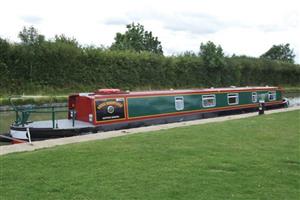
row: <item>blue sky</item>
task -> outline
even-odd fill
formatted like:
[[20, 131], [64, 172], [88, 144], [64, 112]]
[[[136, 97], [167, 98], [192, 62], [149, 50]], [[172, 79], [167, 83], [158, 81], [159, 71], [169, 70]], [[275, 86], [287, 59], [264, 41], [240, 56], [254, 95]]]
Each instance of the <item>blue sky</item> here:
[[265, 52], [274, 44], [290, 43], [296, 55], [296, 62], [300, 64], [300, 3], [296, 0], [243, 0], [228, 0], [224, 1], [210, 0], [174, 0], [170, 1], [154, 0], [129, 0], [125, 1], [117, 0], [104, 1], [100, 0], [69, 1], [65, 0], [45, 0], [41, 1], [35, 0], [9, 0], [1, 1], [0, 24], [0, 37], [19, 42], [17, 35], [23, 26], [33, 26], [49, 39], [54, 38], [55, 34], [63, 34], [67, 36], [76, 38], [81, 44], [90, 45], [100, 45], [109, 46], [113, 42], [116, 32], [124, 32], [126, 23], [138, 22], [144, 25], [146, 30], [150, 30], [162, 43], [164, 54], [169, 55], [190, 51], [198, 52], [200, 43], [210, 41], [221, 45], [227, 55], [237, 54], [257, 57]]

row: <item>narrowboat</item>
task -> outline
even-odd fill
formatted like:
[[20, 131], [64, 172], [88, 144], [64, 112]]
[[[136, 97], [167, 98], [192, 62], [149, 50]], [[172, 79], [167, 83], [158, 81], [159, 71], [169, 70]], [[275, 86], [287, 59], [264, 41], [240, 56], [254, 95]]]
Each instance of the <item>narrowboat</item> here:
[[100, 89], [91, 93], [80, 93], [70, 95], [68, 99], [68, 115], [66, 119], [55, 120], [55, 115], [56, 111], [52, 108], [52, 120], [28, 122], [29, 115], [35, 110], [20, 110], [16, 109], [16, 121], [10, 126], [10, 133], [13, 138], [25, 140], [37, 140], [51, 138], [71, 136], [110, 130], [123, 129], [135, 127], [197, 119], [229, 114], [253, 111], [257, 111], [259, 106], [262, 105], [267, 109], [281, 107], [286, 103], [283, 97], [283, 89], [278, 87], [233, 87], [219, 88], [180, 90], [150, 91], [136, 92], [122, 91], [118, 89]]

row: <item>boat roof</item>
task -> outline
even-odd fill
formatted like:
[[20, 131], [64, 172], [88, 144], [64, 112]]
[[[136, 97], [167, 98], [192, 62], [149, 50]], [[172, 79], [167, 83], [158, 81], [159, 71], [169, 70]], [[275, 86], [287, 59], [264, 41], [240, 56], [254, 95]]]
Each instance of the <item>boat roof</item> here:
[[80, 93], [72, 95], [70, 96], [84, 96], [91, 99], [98, 98], [119, 97], [123, 97], [144, 96], [151, 96], [164, 95], [183, 94], [181, 95], [188, 94], [195, 94], [200, 93], [207, 94], [211, 93], [230, 92], [250, 91], [269, 90], [274, 90], [279, 89], [278, 87], [264, 86], [265, 87], [260, 86], [250, 87], [238, 87], [230, 86], [232, 87], [214, 88], [192, 89], [184, 89], [176, 90], [172, 89], [168, 90], [145, 91], [135, 91], [131, 92], [128, 91], [124, 92], [122, 91], [116, 92], [116, 89], [111, 89], [115, 92], [102, 94], [100, 93]]

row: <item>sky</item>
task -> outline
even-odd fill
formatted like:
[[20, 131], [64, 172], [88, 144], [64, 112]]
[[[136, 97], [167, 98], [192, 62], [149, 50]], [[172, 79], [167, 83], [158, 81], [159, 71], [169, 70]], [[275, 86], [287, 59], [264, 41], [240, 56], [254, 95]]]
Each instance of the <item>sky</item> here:
[[174, 55], [188, 51], [198, 52], [201, 43], [212, 41], [216, 44], [221, 45], [226, 55], [231, 56], [232, 54], [258, 57], [274, 45], [290, 43], [296, 55], [296, 63], [300, 63], [300, 0], [188, 0], [122, 0], [50, 0], [0, 0], [0, 37], [7, 39], [12, 42], [19, 42], [18, 34], [24, 26], [33, 26], [48, 39], [52, 39], [57, 35], [63, 34], [67, 36], [76, 38], [80, 44], [98, 46], [102, 45], [107, 46], [111, 45], [117, 32], [126, 32], [126, 25], [133, 22], [143, 24], [145, 29], [151, 31], [161, 42], [165, 55]]

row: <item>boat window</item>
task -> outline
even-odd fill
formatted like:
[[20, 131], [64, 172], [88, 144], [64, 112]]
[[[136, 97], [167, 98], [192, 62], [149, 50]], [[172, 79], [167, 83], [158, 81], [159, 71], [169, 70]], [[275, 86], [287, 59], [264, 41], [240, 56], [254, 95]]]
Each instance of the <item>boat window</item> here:
[[205, 107], [214, 107], [216, 104], [216, 100], [215, 95], [203, 95], [202, 98], [202, 106]]
[[231, 94], [227, 94], [228, 104], [229, 105], [235, 105], [239, 103], [239, 97], [238, 93], [229, 93]]
[[178, 112], [179, 111], [184, 109], [184, 97], [182, 96], [179, 96], [175, 97], [175, 108]]
[[260, 103], [265, 102], [267, 96], [268, 95], [263, 93], [258, 95], [259, 101]]
[[269, 92], [268, 93], [268, 97], [270, 101], [272, 101], [276, 100], [276, 91], [271, 91]]
[[252, 101], [253, 103], [257, 102], [257, 93], [256, 92], [252, 92]]

